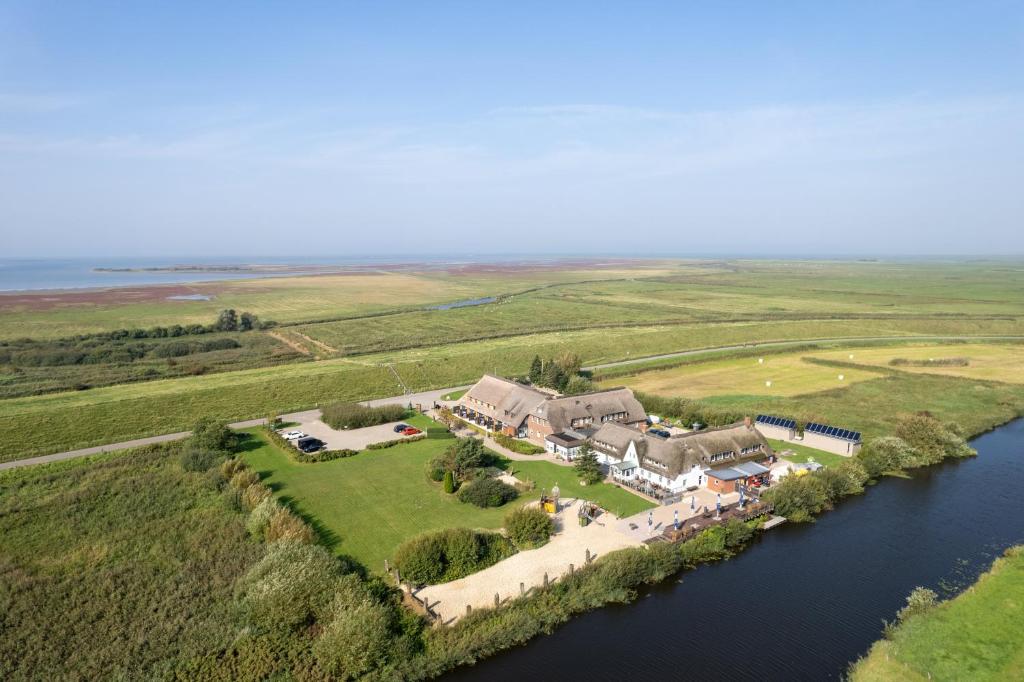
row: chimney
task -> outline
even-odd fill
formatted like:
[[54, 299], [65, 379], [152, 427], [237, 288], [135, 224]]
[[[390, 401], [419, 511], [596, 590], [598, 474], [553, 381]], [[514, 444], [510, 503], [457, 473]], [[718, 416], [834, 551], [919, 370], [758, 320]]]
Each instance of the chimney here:
[[750, 428], [752, 424], [751, 419], [749, 416], [745, 416], [744, 419], [744, 425], [748, 428]]

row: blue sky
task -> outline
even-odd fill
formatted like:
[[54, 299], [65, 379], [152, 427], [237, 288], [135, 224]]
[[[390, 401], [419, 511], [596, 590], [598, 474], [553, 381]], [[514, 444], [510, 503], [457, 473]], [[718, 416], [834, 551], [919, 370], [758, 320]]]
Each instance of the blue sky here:
[[0, 2], [0, 228], [4, 255], [304, 255], [526, 253], [845, 255], [850, 254], [1024, 254], [1024, 5], [1018, 2], [556, 3], [275, 3]]

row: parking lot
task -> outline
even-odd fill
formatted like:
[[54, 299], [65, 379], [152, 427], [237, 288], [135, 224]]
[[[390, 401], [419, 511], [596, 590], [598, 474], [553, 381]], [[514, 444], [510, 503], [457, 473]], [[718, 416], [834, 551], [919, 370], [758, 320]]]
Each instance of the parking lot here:
[[394, 426], [401, 422], [393, 422], [370, 427], [348, 430], [335, 430], [319, 419], [314, 419], [280, 430], [281, 434], [294, 430], [299, 430], [326, 443], [326, 450], [341, 450], [345, 449], [363, 450], [370, 444], [414, 436], [404, 436], [394, 431]]

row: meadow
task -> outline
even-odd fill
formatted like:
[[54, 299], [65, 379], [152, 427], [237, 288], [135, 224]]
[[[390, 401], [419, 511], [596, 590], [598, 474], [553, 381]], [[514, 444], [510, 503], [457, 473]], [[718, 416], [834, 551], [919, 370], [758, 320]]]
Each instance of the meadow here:
[[609, 383], [626, 386], [645, 393], [696, 398], [717, 395], [740, 394], [756, 396], [792, 396], [851, 385], [878, 377], [879, 373], [870, 369], [838, 368], [806, 362], [802, 353], [742, 357], [688, 364], [673, 368], [616, 377]]
[[[399, 383], [384, 365], [391, 365], [411, 391], [465, 385], [486, 372], [515, 376], [525, 374], [534, 356], [552, 357], [567, 351], [580, 355], [586, 366], [688, 350], [807, 340], [1000, 336], [1024, 338], [1024, 270], [1015, 264], [931, 264], [739, 261], [659, 261], [629, 265], [517, 268], [499, 266], [220, 282], [229, 297], [201, 303], [201, 322], [210, 323], [212, 312], [228, 304], [255, 312], [263, 319], [294, 320], [271, 331], [285, 342], [267, 336], [249, 337], [253, 347], [228, 351], [201, 376], [163, 377], [182, 368], [117, 366], [74, 369], [88, 389], [32, 396], [18, 394], [30, 384], [52, 391], [73, 380], [60, 369], [31, 374], [0, 363], [0, 391], [6, 386], [18, 396], [0, 400], [0, 461], [183, 430], [201, 416], [240, 420], [311, 407], [329, 401], [378, 398], [402, 392]], [[178, 302], [112, 303], [11, 311], [0, 303], [0, 338], [31, 333], [35, 325], [50, 325], [51, 332], [189, 321]], [[720, 352], [723, 373], [707, 376], [699, 394], [669, 385], [655, 390], [720, 399], [735, 391], [756, 399], [794, 396], [829, 388], [832, 375], [852, 384], [888, 370], [884, 367], [832, 368], [796, 365], [797, 376], [774, 379], [771, 392], [760, 381], [743, 383], [744, 373]], [[512, 294], [493, 304], [447, 310], [422, 310], [429, 303], [498, 294]], [[599, 370], [609, 383], [624, 384], [622, 367]], [[138, 305], [155, 305], [152, 315], [136, 315]], [[781, 363], [772, 349], [765, 349], [766, 364]], [[636, 380], [654, 380], [645, 371]]]
[[156, 679], [231, 645], [238, 632], [233, 594], [235, 581], [265, 550], [246, 535], [243, 515], [229, 508], [208, 475], [181, 471], [173, 447], [157, 446], [128, 453], [0, 473], [0, 655], [0, 677], [6, 680], [123, 678], [128, 679]]
[[1024, 546], [1010, 549], [972, 586], [954, 598], [926, 612], [910, 617], [893, 630], [889, 637], [874, 644], [867, 655], [850, 668], [850, 682], [880, 682], [894, 680], [971, 680], [979, 682], [1024, 679], [1024, 638], [1020, 637], [1021, 605], [1024, 601]]
[[814, 357], [829, 360], [837, 360], [862, 365], [886, 368], [893, 367], [892, 361], [902, 359], [922, 362], [952, 358], [965, 358], [969, 363], [965, 366], [920, 366], [909, 364], [896, 366], [901, 372], [924, 373], [1014, 383], [1024, 383], [1024, 344], [964, 343], [959, 344], [943, 344], [909, 345], [897, 348], [881, 348], [859, 349], [851, 353], [841, 351], [809, 354]]
[[498, 529], [509, 511], [539, 497], [542, 489], [550, 490], [556, 482], [565, 497], [581, 496], [597, 502], [612, 511], [626, 515], [642, 511], [652, 506], [633, 494], [607, 484], [581, 488], [570, 470], [544, 461], [511, 463], [518, 477], [535, 481], [536, 489], [501, 507], [482, 509], [459, 501], [425, 476], [428, 462], [451, 444], [451, 439], [427, 439], [386, 449], [364, 451], [353, 457], [312, 464], [300, 464], [264, 437], [259, 429], [248, 430], [257, 445], [244, 454], [245, 461], [261, 475], [277, 496], [306, 518], [318, 531], [322, 541], [337, 554], [350, 556], [372, 571], [383, 571], [383, 560], [393, 558], [393, 552], [402, 541], [424, 532], [454, 527]]
[[805, 463], [812, 460], [826, 466], [838, 466], [850, 458], [809, 447], [801, 444], [772, 439], [766, 439], [777, 454], [790, 450], [793, 454], [785, 456], [787, 460], [799, 463]]

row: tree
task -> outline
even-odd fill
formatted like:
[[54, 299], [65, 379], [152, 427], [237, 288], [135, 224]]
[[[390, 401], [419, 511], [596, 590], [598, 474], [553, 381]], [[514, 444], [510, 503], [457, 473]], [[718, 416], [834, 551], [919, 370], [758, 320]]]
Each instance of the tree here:
[[449, 449], [452, 459], [452, 467], [454, 475], [460, 480], [465, 480], [471, 476], [475, 470], [486, 465], [489, 459], [482, 442], [475, 438], [460, 438]]
[[515, 545], [521, 549], [527, 549], [539, 547], [547, 543], [554, 530], [553, 520], [542, 510], [537, 507], [522, 507], [515, 510], [506, 516], [504, 525], [509, 537]]
[[540, 385], [543, 380], [543, 372], [544, 368], [543, 363], [539, 356], [540, 355], [535, 355], [530, 368], [529, 375], [529, 379], [532, 384]]
[[270, 543], [264, 557], [252, 567], [239, 583], [238, 592], [243, 612], [254, 625], [270, 629], [300, 625], [326, 615], [330, 608], [333, 592], [339, 578], [339, 566], [337, 560], [322, 546], [287, 540]]
[[569, 376], [573, 376], [578, 374], [582, 368], [582, 359], [578, 354], [568, 351], [559, 355], [555, 362], [561, 369], [563, 373]]
[[227, 309], [221, 311], [216, 322], [215, 327], [218, 331], [238, 331], [238, 319], [236, 311], [233, 309]]
[[443, 487], [445, 493], [452, 494], [455, 490], [455, 485], [454, 476], [453, 472], [449, 470], [444, 472]]
[[543, 372], [540, 385], [556, 389], [563, 385], [566, 380], [564, 373], [560, 366], [550, 360], [546, 365]]
[[193, 428], [193, 432], [190, 441], [191, 445], [195, 448], [204, 450], [229, 453], [237, 448], [237, 438], [235, 433], [230, 430], [226, 424], [211, 417], [205, 417], [197, 421]]
[[592, 382], [586, 377], [576, 375], [569, 378], [566, 384], [563, 392], [567, 395], [578, 395], [589, 392], [594, 389]]
[[580, 479], [590, 485], [597, 483], [604, 477], [596, 453], [587, 441], [580, 446], [574, 467], [576, 472]]
[[247, 331], [261, 328], [257, 315], [247, 312], [243, 312], [239, 318], [238, 327], [239, 331]]

